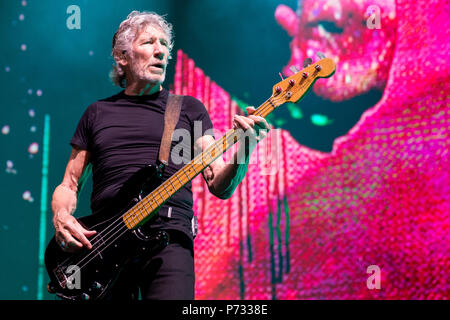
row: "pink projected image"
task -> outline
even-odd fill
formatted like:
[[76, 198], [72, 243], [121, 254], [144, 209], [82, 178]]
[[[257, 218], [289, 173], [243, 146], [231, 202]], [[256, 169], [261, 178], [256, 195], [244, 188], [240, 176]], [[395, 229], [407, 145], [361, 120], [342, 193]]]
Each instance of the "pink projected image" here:
[[[357, 124], [345, 135], [335, 140], [332, 153], [324, 153], [301, 146], [286, 130], [272, 129], [266, 139], [260, 143], [254, 156], [262, 157], [267, 145], [275, 141], [280, 155], [276, 170], [269, 174], [259, 161], [251, 163], [247, 175], [231, 199], [224, 202], [210, 195], [203, 180], [196, 178], [192, 185], [195, 201], [194, 209], [199, 219], [199, 234], [195, 240], [196, 299], [446, 299], [450, 298], [449, 215], [449, 147], [448, 130], [450, 122], [449, 95], [449, 32], [446, 26], [448, 6], [444, 1], [330, 1], [300, 1], [296, 12], [281, 4], [275, 12], [276, 21], [294, 38], [290, 45], [292, 56], [284, 71], [289, 76], [291, 65], [301, 66], [304, 59], [320, 51], [337, 62], [337, 68], [334, 77], [318, 80], [314, 87], [316, 94], [329, 100], [345, 101], [374, 87], [384, 91], [381, 100], [365, 112]], [[194, 61], [179, 50], [176, 68], [174, 93], [191, 95], [202, 101], [208, 109], [215, 127], [220, 132], [230, 129], [233, 115], [240, 110], [228, 93], [196, 67]]]
[[291, 43], [292, 56], [290, 62], [284, 69], [285, 75], [292, 75], [291, 66], [302, 66], [304, 59], [308, 57], [313, 58], [319, 51], [336, 61], [339, 69], [335, 76], [317, 84], [314, 88], [318, 95], [334, 101], [347, 100], [372, 88], [383, 89], [387, 80], [395, 45], [395, 33], [397, 24], [394, 0], [384, 1], [349, 0], [333, 1], [305, 1], [299, 0], [298, 15], [290, 8], [283, 5], [278, 6], [275, 15], [277, 21], [293, 39]]

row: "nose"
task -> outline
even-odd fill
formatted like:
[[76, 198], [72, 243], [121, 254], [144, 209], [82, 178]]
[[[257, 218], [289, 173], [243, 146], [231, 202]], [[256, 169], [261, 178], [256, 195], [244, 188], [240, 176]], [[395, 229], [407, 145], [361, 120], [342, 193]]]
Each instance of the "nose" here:
[[163, 60], [165, 54], [161, 51], [157, 52], [155, 52], [155, 57], [161, 60]]
[[154, 52], [154, 56], [161, 60], [163, 60], [165, 54], [164, 53], [160, 44], [156, 44]]

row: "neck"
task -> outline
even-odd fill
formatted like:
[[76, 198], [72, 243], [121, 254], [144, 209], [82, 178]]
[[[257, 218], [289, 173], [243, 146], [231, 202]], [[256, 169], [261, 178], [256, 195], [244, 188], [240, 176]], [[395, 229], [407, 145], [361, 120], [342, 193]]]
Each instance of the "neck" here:
[[162, 87], [160, 83], [153, 83], [143, 82], [131, 82], [128, 86], [128, 83], [125, 90], [125, 94], [133, 96], [151, 95], [162, 90]]

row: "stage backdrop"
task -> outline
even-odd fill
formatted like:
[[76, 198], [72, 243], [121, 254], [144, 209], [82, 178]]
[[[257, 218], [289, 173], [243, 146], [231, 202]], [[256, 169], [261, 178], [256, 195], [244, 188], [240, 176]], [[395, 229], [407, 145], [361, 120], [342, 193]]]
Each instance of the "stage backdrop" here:
[[[247, 105], [257, 106], [269, 98], [273, 84], [292, 74], [291, 65], [300, 68], [307, 56], [317, 62], [317, 50], [336, 61], [337, 69], [333, 78], [320, 80], [301, 102], [282, 105], [269, 116], [272, 129], [253, 154], [247, 175], [230, 200], [222, 201], [210, 195], [201, 176], [193, 181], [196, 214], [199, 221], [199, 234], [195, 241], [196, 299], [449, 299], [448, 275], [450, 271], [449, 242], [449, 65], [448, 3], [444, 1], [360, 1], [356, 0], [320, 1], [147, 1], [17, 1], [1, 2], [3, 52], [0, 61], [0, 76], [2, 95], [0, 147], [2, 151], [0, 239], [1, 245], [0, 299], [53, 299], [45, 290], [47, 277], [42, 264], [43, 249], [53, 234], [50, 205], [52, 191], [61, 181], [70, 151], [69, 141], [81, 114], [92, 102], [119, 92], [107, 78], [112, 61], [110, 54], [111, 39], [120, 22], [134, 9], [167, 13], [167, 19], [174, 24], [175, 45], [165, 87], [176, 93], [192, 95], [202, 101], [210, 113], [218, 137], [231, 127], [232, 115], [243, 112]], [[89, 214], [90, 181], [81, 194], [76, 216]]]

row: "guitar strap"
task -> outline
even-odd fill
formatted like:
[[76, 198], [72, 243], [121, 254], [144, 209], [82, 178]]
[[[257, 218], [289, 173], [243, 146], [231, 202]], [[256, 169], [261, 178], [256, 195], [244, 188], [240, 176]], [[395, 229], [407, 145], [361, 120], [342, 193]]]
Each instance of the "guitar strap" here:
[[[167, 166], [170, 153], [173, 132], [178, 122], [182, 104], [183, 100], [183, 96], [169, 93], [169, 95], [166, 107], [164, 118], [164, 128], [158, 156], [159, 166], [162, 172], [165, 166]], [[172, 207], [162, 207], [158, 212], [159, 215], [171, 218]], [[191, 233], [194, 239], [197, 234], [197, 218], [195, 214], [191, 221]]]
[[183, 99], [183, 95], [176, 95], [169, 93], [169, 95], [166, 107], [164, 118], [164, 129], [160, 146], [158, 159], [160, 163], [160, 168], [162, 169], [168, 165], [168, 160], [169, 158], [172, 139], [173, 132], [178, 122], [182, 104]]

